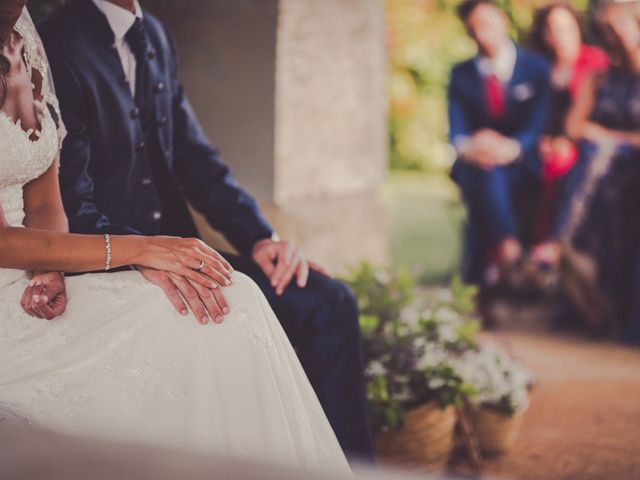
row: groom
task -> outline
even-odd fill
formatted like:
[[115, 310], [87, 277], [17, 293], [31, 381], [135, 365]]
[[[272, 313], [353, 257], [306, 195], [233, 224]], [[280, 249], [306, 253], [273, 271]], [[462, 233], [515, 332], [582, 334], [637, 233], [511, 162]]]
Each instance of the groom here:
[[[71, 232], [92, 233], [199, 236], [187, 207], [187, 201], [233, 244], [241, 255], [227, 257], [236, 269], [250, 276], [265, 294], [293, 344], [343, 449], [351, 456], [372, 459], [372, 448], [367, 413], [357, 305], [349, 288], [325, 275], [320, 267], [310, 264], [292, 243], [279, 239], [259, 210], [253, 198], [242, 189], [203, 132], [180, 84], [175, 47], [165, 26], [147, 12], [143, 12], [135, 0], [70, 0], [45, 20], [40, 29], [50, 61], [64, 122], [68, 131], [61, 153], [60, 183]], [[222, 288], [210, 291], [189, 283], [184, 279], [142, 269], [141, 274], [161, 287], [178, 310], [186, 314], [185, 300], [198, 319], [221, 321], [226, 311]]]

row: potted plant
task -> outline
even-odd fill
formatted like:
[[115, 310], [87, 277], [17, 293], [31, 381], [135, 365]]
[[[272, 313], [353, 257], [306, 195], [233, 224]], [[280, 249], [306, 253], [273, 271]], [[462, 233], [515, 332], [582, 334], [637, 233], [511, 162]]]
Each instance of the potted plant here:
[[457, 370], [459, 355], [475, 346], [474, 336], [479, 324], [467, 317], [473, 305], [472, 299], [473, 291], [456, 280], [451, 288], [431, 292], [416, 290], [410, 275], [406, 271], [392, 272], [376, 269], [366, 264], [354, 273], [350, 283], [359, 301], [366, 369], [368, 399], [373, 428], [376, 434], [376, 447], [379, 454], [389, 459], [432, 467], [445, 465], [454, 447], [454, 434], [456, 419], [455, 408], [473, 391]]
[[515, 359], [505, 351], [493, 343], [488, 342], [480, 345], [475, 349], [466, 351], [458, 360], [456, 368], [466, 384], [472, 388], [473, 392], [469, 397], [471, 419], [481, 450], [486, 454], [504, 453], [513, 445], [520, 431], [524, 415], [529, 405], [529, 389], [533, 381], [532, 375]]

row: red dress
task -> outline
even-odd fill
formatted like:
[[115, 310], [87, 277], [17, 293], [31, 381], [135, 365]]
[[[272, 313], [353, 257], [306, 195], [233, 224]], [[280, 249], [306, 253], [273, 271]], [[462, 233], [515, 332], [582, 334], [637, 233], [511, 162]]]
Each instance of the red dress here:
[[[537, 241], [543, 241], [548, 233], [554, 217], [563, 178], [571, 170], [578, 158], [578, 151], [575, 145], [565, 140], [554, 140], [558, 142], [563, 142], [563, 148], [555, 148], [551, 151], [541, 147], [542, 169], [542, 182], [541, 205], [536, 236]], [[551, 117], [545, 133], [545, 139], [556, 139], [565, 135], [565, 125], [566, 117], [585, 79], [595, 72], [602, 71], [608, 67], [609, 61], [605, 52], [599, 48], [582, 44], [581, 50], [574, 66], [570, 80], [567, 87], [563, 89], [554, 88]]]

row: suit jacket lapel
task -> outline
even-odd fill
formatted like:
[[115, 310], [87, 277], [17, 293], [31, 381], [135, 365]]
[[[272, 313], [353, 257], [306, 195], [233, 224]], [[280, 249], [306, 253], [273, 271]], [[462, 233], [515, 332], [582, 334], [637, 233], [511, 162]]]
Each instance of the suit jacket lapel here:
[[470, 98], [477, 103], [475, 103], [479, 110], [480, 115], [486, 119], [489, 119], [489, 112], [488, 101], [485, 89], [485, 81], [478, 68], [475, 60], [471, 59], [467, 64], [466, 68], [461, 73], [461, 80], [465, 90], [469, 93]]
[[80, 10], [82, 17], [86, 19], [85, 26], [92, 30], [99, 40], [107, 46], [112, 46], [115, 42], [115, 37], [105, 17], [92, 0], [74, 0], [73, 5]]
[[516, 99], [514, 93], [514, 88], [522, 83], [524, 73], [523, 69], [521, 49], [517, 46], [516, 53], [516, 60], [511, 78], [505, 86], [505, 96], [506, 116], [510, 117], [512, 113], [516, 110]]
[[[92, 0], [74, 0], [74, 5], [79, 9], [86, 20], [85, 25], [93, 34], [96, 37], [97, 41], [103, 48], [95, 52], [101, 56], [96, 55], [96, 61], [103, 63], [107, 66], [108, 70], [113, 76], [114, 85], [126, 85], [126, 77], [117, 51], [115, 47], [115, 37], [104, 14], [96, 7]], [[135, 103], [128, 86], [125, 93], [130, 98], [131, 103]]]

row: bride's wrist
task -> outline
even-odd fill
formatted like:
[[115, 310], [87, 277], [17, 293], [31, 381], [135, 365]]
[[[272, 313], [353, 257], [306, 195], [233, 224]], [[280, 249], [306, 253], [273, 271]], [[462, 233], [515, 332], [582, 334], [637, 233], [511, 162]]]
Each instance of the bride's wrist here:
[[48, 271], [43, 270], [39, 271], [34, 271], [28, 272], [28, 277], [31, 278], [42, 276], [51, 275], [57, 275], [64, 278], [64, 272], [54, 271]]
[[149, 252], [149, 246], [148, 237], [136, 235], [112, 235], [110, 241], [111, 245], [112, 267], [118, 266], [135, 265], [144, 265]]

